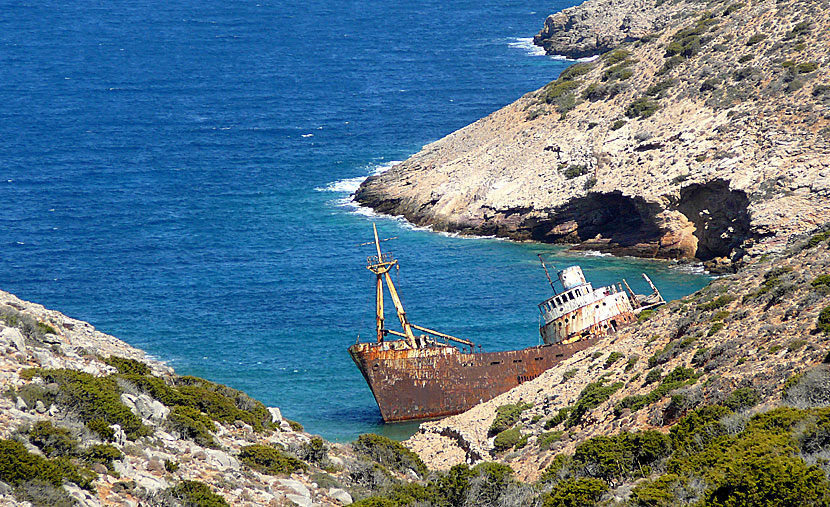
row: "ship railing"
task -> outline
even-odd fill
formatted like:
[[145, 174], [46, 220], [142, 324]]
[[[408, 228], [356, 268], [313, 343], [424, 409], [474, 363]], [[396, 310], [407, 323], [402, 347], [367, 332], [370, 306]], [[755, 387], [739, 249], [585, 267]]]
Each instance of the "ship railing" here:
[[367, 257], [367, 261], [368, 265], [388, 264], [394, 262], [394, 256], [390, 253], [382, 253], [380, 257], [376, 255]]

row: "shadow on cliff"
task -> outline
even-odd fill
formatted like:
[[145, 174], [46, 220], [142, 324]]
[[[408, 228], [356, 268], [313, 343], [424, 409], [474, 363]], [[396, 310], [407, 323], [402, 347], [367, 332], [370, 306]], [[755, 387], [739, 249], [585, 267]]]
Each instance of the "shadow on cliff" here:
[[[732, 257], [741, 253], [736, 251], [750, 235], [750, 224], [747, 209], [750, 201], [744, 191], [730, 189], [728, 181], [714, 180], [703, 184], [692, 184], [682, 188], [676, 201], [666, 206], [637, 197], [626, 196], [618, 191], [607, 193], [592, 192], [551, 211], [548, 220], [529, 219], [523, 226], [529, 230], [531, 239], [544, 242], [577, 244], [576, 248], [606, 251], [621, 255], [675, 259], [693, 257], [704, 262], [719, 257]], [[695, 241], [672, 243], [664, 240], [673, 231], [657, 216], [665, 210], [679, 211], [694, 228]]]

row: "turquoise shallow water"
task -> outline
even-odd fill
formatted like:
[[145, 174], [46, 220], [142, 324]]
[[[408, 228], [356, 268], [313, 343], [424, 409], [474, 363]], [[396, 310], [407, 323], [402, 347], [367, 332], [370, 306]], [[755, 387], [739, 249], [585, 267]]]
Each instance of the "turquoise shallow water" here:
[[668, 297], [680, 297], [707, 283], [708, 277], [641, 260], [566, 254], [550, 246], [451, 237], [413, 229], [400, 221], [375, 217], [349, 204], [348, 195], [359, 179], [554, 79], [569, 63], [539, 55], [526, 41], [541, 25], [546, 14], [569, 3], [435, 2], [252, 2], [115, 0], [94, 6], [70, 2], [9, 2], [0, 23], [0, 288], [90, 322], [172, 364], [180, 373], [199, 375], [246, 391], [328, 438], [346, 441], [367, 430], [404, 438], [415, 425], [382, 425], [371, 394], [345, 351], [358, 335], [369, 338], [373, 331], [373, 278], [364, 267], [372, 221], [377, 221], [382, 235], [399, 238], [384, 244], [400, 258], [399, 284], [412, 321], [480, 342], [490, 351], [537, 344], [537, 304], [549, 291], [535, 253], [556, 252], [558, 266], [579, 262], [595, 285], [626, 278], [645, 290], [638, 273], [646, 269]]

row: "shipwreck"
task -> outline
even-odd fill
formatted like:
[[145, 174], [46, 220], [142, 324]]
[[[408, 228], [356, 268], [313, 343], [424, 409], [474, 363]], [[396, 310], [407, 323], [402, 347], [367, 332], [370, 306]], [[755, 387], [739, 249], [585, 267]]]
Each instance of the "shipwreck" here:
[[[544, 344], [519, 350], [478, 353], [473, 342], [409, 322], [389, 271], [399, 263], [391, 254], [382, 252], [376, 229], [373, 225], [376, 255], [368, 257], [367, 268], [376, 276], [376, 342], [356, 342], [347, 350], [364, 377], [376, 401], [384, 422], [391, 422], [442, 417], [459, 413], [537, 377], [551, 367], [578, 352], [594, 345], [598, 339], [636, 321], [637, 313], [664, 303], [663, 298], [645, 274], [643, 275], [654, 291], [650, 296], [636, 296], [624, 282], [595, 289], [585, 278], [580, 266], [572, 266], [558, 272], [559, 290], [551, 278], [544, 261], [540, 258], [554, 295], [539, 304], [542, 320], [540, 331]], [[384, 282], [388, 290], [402, 328], [399, 332], [386, 327], [384, 315]], [[386, 339], [390, 334], [397, 339]]]

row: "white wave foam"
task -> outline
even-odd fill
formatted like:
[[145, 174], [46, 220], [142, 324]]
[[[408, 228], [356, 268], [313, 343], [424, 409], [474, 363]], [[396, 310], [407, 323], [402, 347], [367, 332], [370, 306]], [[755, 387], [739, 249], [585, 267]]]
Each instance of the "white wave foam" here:
[[359, 186], [367, 177], [381, 174], [397, 164], [401, 163], [401, 161], [391, 161], [386, 163], [375, 166], [374, 167], [370, 166], [371, 172], [365, 176], [360, 176], [334, 181], [323, 187], [319, 187], [315, 188], [316, 191], [327, 192], [353, 193], [357, 190]]
[[533, 38], [515, 38], [513, 41], [508, 43], [509, 47], [525, 51], [528, 55], [533, 56], [545, 56], [545, 51], [543, 47], [537, 46], [533, 43]]
[[581, 252], [583, 256], [590, 257], [609, 257], [613, 256], [613, 254], [605, 252], [603, 252], [592, 250], [588, 250]]

